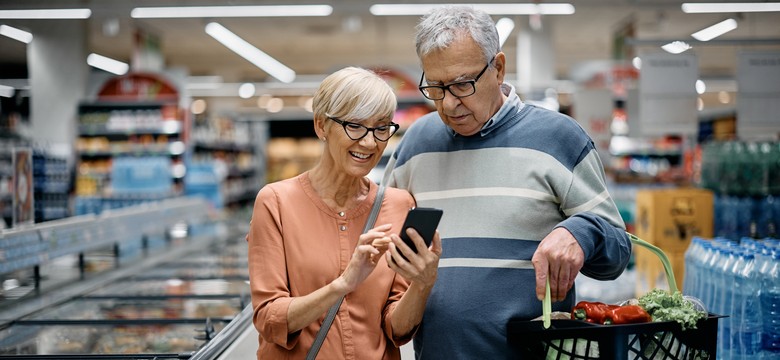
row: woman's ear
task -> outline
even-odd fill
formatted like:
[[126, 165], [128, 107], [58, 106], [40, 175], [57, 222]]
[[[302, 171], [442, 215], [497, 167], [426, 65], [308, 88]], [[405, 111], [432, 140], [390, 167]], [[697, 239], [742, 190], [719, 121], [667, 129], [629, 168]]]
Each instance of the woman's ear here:
[[317, 136], [320, 140], [321, 140], [325, 139], [327, 134], [325, 128], [325, 122], [323, 118], [315, 116], [314, 119], [314, 129]]

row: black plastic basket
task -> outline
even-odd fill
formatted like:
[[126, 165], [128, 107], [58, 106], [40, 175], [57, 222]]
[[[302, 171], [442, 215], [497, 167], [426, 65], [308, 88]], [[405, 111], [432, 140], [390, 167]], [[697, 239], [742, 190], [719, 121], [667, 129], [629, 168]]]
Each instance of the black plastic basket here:
[[618, 360], [629, 359], [677, 359], [681, 360], [696, 359], [716, 359], [717, 331], [718, 315], [709, 314], [708, 318], [699, 321], [696, 328], [683, 331], [678, 323], [670, 321], [620, 325], [603, 325], [593, 324], [578, 320], [553, 320], [550, 328], [544, 329], [542, 321], [509, 321], [507, 329], [507, 337], [509, 344], [520, 359], [546, 359], [569, 360], [592, 359]]

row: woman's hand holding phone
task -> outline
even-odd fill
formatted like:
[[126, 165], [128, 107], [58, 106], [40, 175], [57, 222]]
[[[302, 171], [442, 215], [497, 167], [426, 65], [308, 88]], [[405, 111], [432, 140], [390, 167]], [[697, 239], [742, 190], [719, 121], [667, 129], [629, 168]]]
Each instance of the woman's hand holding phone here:
[[441, 240], [437, 228], [442, 215], [442, 210], [430, 208], [415, 208], [410, 211], [400, 234], [390, 234], [392, 244], [385, 255], [389, 267], [410, 281], [417, 282], [426, 285], [432, 285], [437, 275], [438, 261], [442, 251]]

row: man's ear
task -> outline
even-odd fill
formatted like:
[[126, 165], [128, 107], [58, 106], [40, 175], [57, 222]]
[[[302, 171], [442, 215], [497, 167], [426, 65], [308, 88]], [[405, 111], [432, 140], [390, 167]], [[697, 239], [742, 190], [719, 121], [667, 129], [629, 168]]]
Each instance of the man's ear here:
[[496, 54], [494, 61], [494, 66], [497, 71], [497, 80], [499, 85], [503, 83], [506, 72], [506, 56], [502, 51]]

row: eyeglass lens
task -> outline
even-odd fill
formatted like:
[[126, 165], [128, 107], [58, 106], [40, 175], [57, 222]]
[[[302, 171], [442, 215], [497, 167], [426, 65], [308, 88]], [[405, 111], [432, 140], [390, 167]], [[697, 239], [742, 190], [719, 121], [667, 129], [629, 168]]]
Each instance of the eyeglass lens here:
[[370, 130], [375, 138], [380, 141], [386, 141], [397, 131], [398, 127], [396, 124], [381, 126], [374, 128], [369, 128], [363, 125], [333, 118], [330, 119], [339, 123], [343, 126], [346, 133], [351, 140], [359, 140], [366, 136]]
[[431, 99], [443, 99], [445, 95], [444, 94], [445, 88], [451, 92], [453, 96], [460, 97], [465, 97], [474, 94], [476, 90], [475, 85], [473, 79], [472, 81], [461, 82], [448, 85], [444, 87], [427, 87], [422, 90], [425, 96]]

